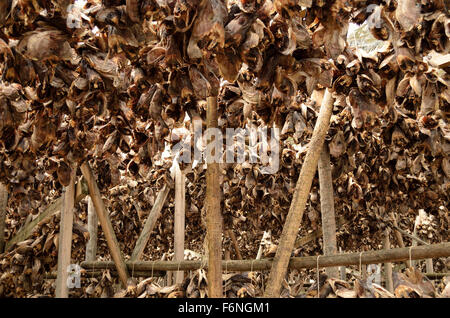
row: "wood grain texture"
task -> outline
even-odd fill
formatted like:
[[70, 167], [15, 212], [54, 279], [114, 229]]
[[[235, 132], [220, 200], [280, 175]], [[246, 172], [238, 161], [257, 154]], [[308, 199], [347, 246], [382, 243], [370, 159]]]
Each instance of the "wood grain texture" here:
[[304, 160], [296, 186], [288, 214], [286, 218], [278, 247], [270, 273], [266, 289], [264, 293], [264, 297], [279, 297], [283, 280], [287, 271], [289, 260], [302, 219], [313, 179], [316, 172], [320, 154], [322, 151], [325, 137], [328, 131], [334, 100], [330, 91], [326, 89], [318, 117], [309, 146], [309, 148]]
[[8, 194], [6, 186], [4, 184], [0, 184], [0, 254], [4, 251], [5, 245], [5, 228], [6, 214], [6, 210], [8, 198]]
[[81, 170], [88, 185], [89, 193], [91, 198], [105, 237], [113, 260], [115, 264], [121, 282], [124, 288], [127, 286], [127, 282], [129, 275], [121, 251], [108, 214], [92, 171], [88, 163], [86, 162], [81, 166]]
[[131, 256], [131, 261], [138, 261], [142, 255], [150, 237], [150, 235], [153, 230], [160, 215], [170, 189], [167, 185], [164, 185], [158, 194], [153, 207], [148, 216], [145, 223], [141, 233], [136, 243], [136, 245]]
[[[185, 228], [185, 175], [181, 171], [178, 165], [176, 165], [175, 170], [175, 208], [174, 231], [174, 261], [183, 261], [184, 259]], [[184, 271], [177, 271], [175, 277], [175, 283], [182, 283], [184, 278]]]
[[[208, 268], [209, 264], [205, 264], [200, 260], [190, 261], [185, 261], [181, 262], [169, 261], [149, 261], [127, 262], [125, 263], [130, 270], [133, 266], [136, 271], [175, 271], [179, 268], [181, 270], [195, 270], [201, 268]], [[409, 259], [409, 247], [385, 250], [371, 251], [364, 252], [361, 256], [361, 264], [375, 264], [389, 262], [400, 262]], [[260, 271], [271, 269], [274, 259], [249, 260], [236, 260], [222, 261], [220, 264], [230, 272], [233, 271]], [[450, 257], [450, 242], [423, 246], [418, 246], [411, 250], [411, 259], [416, 260], [429, 258]], [[326, 268], [327, 267], [342, 266], [359, 265], [360, 259], [360, 252], [354, 253], [340, 254], [329, 256], [320, 255], [320, 267]], [[290, 269], [314, 269], [317, 265], [317, 256], [309, 256], [305, 257], [297, 257], [289, 258], [288, 265]], [[82, 262], [81, 266], [89, 270], [110, 269], [114, 268], [114, 262], [108, 261], [98, 261], [94, 262]]]
[[[385, 273], [386, 289], [393, 294], [394, 290], [392, 274], [392, 263], [390, 262], [386, 262], [384, 263]], [[390, 238], [389, 240], [390, 233], [389, 229], [385, 229], [384, 245], [384, 249], [389, 250], [390, 248]]]
[[55, 293], [55, 298], [68, 298], [68, 287], [67, 283], [68, 275], [68, 269], [71, 262], [71, 248], [74, 211], [75, 195], [75, 185], [74, 178], [75, 180], [76, 166], [72, 171], [72, 173], [69, 184], [64, 190], [62, 202], [60, 222], [58, 242], [58, 258], [57, 277]]
[[[327, 144], [324, 144], [322, 152], [319, 158], [318, 166], [320, 189], [320, 202], [322, 223], [323, 235], [323, 255], [333, 255], [337, 253], [336, 228], [336, 222], [334, 204], [334, 196], [330, 158], [330, 153]], [[326, 269], [326, 273], [329, 277], [338, 278], [338, 267], [331, 267]]]
[[98, 233], [98, 219], [93, 202], [91, 197], [88, 197], [88, 222], [89, 240], [86, 246], [86, 256], [85, 261], [94, 261], [96, 258], [97, 249]]
[[[6, 250], [9, 250], [13, 245], [17, 243], [25, 240], [33, 234], [34, 230], [37, 226], [49, 221], [52, 216], [58, 214], [61, 210], [63, 199], [63, 197], [60, 197], [52, 203], [41, 213], [34, 219], [29, 223], [25, 224], [16, 234], [13, 238], [6, 242]], [[88, 193], [87, 185], [83, 178], [76, 185], [76, 191], [75, 204], [81, 201]]]
[[[208, 283], [208, 297], [213, 298], [219, 298], [223, 297], [222, 277], [222, 228], [221, 195], [220, 176], [219, 163], [214, 162], [207, 163], [206, 180], [206, 196], [205, 200], [206, 212], [206, 218], [208, 253], [208, 260], [209, 266], [207, 275]], [[214, 128], [218, 127], [217, 97], [207, 97], [207, 128]], [[208, 138], [207, 145], [216, 141]]]

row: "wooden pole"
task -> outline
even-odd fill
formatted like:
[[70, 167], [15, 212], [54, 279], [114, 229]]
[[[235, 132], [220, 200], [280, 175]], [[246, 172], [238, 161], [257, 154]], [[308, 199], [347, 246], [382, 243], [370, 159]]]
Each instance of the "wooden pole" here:
[[[175, 207], [174, 230], [174, 250], [175, 254], [174, 257], [175, 261], [183, 261], [184, 259], [185, 228], [185, 177], [184, 173], [180, 169], [178, 163], [176, 163], [175, 168]], [[184, 276], [184, 271], [177, 271], [175, 275], [175, 283], [180, 284], [183, 282]]]
[[81, 168], [82, 173], [88, 185], [89, 194], [92, 199], [95, 209], [109, 248], [113, 260], [115, 264], [123, 287], [127, 287], [127, 282], [129, 275], [116, 237], [107, 211], [103, 201], [92, 171], [88, 162], [84, 162]]
[[[344, 266], [340, 266], [339, 269], [340, 275], [340, 279], [345, 281], [346, 279], [346, 267]], [[339, 251], [339, 253], [342, 254], [342, 249], [340, 246]]]
[[72, 233], [74, 212], [75, 190], [75, 185], [74, 181], [76, 173], [76, 167], [72, 167], [72, 173], [69, 184], [68, 186], [64, 188], [63, 199], [61, 210], [58, 244], [57, 277], [55, 293], [55, 298], [68, 298], [68, 272], [71, 261], [71, 253]]
[[[394, 291], [393, 281], [392, 274], [392, 263], [388, 262], [387, 262], [385, 263], [384, 264], [385, 272], [386, 288], [389, 292], [393, 293]], [[389, 238], [390, 232], [388, 228], [385, 231], [384, 244], [384, 248], [387, 250], [391, 249], [390, 248], [390, 242]]]
[[[371, 251], [367, 251], [360, 255], [360, 252], [345, 254], [339, 254], [327, 256], [323, 255], [320, 256], [320, 267], [328, 267], [358, 265], [361, 257], [361, 264], [375, 264], [389, 262], [400, 262], [409, 259], [409, 247], [385, 250]], [[133, 268], [137, 271], [175, 271], [179, 268], [181, 270], [196, 270], [200, 268], [208, 268], [208, 264], [204, 264], [201, 260], [188, 261], [186, 260], [181, 262], [169, 261], [151, 261], [125, 262], [129, 269]], [[416, 247], [411, 250], [411, 258], [414, 260], [430, 258], [446, 257], [450, 256], [450, 242]], [[253, 271], [262, 271], [271, 269], [274, 259], [261, 259], [259, 260], [230, 260], [226, 262], [226, 265], [229, 272], [234, 271], [244, 272], [253, 269]], [[289, 259], [288, 265], [290, 269], [312, 269], [317, 267], [317, 256], [309, 256], [307, 257], [294, 257]], [[95, 262], [82, 262], [81, 266], [86, 269], [92, 270], [107, 269], [113, 269], [115, 265], [110, 261], [97, 261]], [[223, 267], [225, 266], [225, 261], [222, 261]]]
[[264, 231], [259, 247], [256, 258], [257, 260], [261, 259], [263, 251], [264, 246], [264, 242], [269, 238], [271, 234], [270, 230], [268, 231]]
[[4, 184], [0, 183], [0, 254], [3, 253], [5, 246], [5, 230], [6, 224], [5, 226], [6, 218], [6, 210], [8, 198], [8, 194], [6, 186]]
[[287, 215], [273, 264], [270, 272], [266, 290], [263, 297], [279, 297], [283, 279], [287, 271], [289, 260], [301, 222], [313, 179], [316, 172], [320, 154], [322, 152], [324, 140], [328, 130], [333, 106], [333, 98], [330, 91], [326, 89], [318, 117], [309, 146], [309, 148], [304, 160], [296, 186], [288, 215]]
[[[298, 248], [310, 242], [319, 238], [323, 235], [323, 229], [319, 227], [318, 229], [312, 232], [307, 234], [304, 236], [299, 238], [295, 240], [294, 248]], [[345, 219], [345, 217], [341, 216], [340, 216], [337, 221], [337, 228], [339, 228], [344, 225], [349, 223], [350, 221]]]
[[410, 238], [415, 242], [416, 242], [415, 246], [417, 246], [417, 243], [420, 243], [424, 245], [428, 245], [429, 243], [421, 239], [414, 234], [415, 233], [411, 234], [403, 230], [397, 226], [388, 224], [388, 226], [392, 227], [393, 228], [397, 231], [406, 236]]
[[[417, 236], [417, 228], [419, 215], [418, 217], [417, 215], [413, 230], [413, 236]], [[411, 246], [414, 248], [415, 247], [418, 245], [418, 240], [414, 240], [413, 238]], [[415, 267], [416, 266], [416, 262], [412, 260], [411, 263], [411, 267]]]
[[[405, 246], [402, 235], [398, 229], [397, 217], [393, 212], [390, 213], [392, 219], [394, 230], [394, 235], [396, 239], [398, 244], [401, 248], [405, 247]], [[411, 265], [408, 259], [405, 263], [406, 267], [410, 267]]]
[[[100, 270], [94, 271], [87, 269], [80, 272], [81, 280], [96, 278], [98, 279], [99, 277], [101, 280], [104, 274], [104, 270]], [[151, 271], [136, 271], [136, 269], [133, 273], [135, 278], [138, 277], [162, 277], [164, 276], [166, 272], [164, 271], [153, 271], [153, 276]], [[57, 273], [55, 272], [51, 272], [49, 273], [44, 273], [44, 279], [56, 279], [57, 277]], [[110, 270], [109, 268], [109, 274], [113, 277], [118, 277], [118, 273], [115, 269], [111, 268]]]
[[[17, 243], [25, 240], [33, 234], [35, 228], [39, 225], [43, 224], [49, 220], [53, 215], [57, 215], [60, 211], [62, 206], [63, 201], [63, 197], [61, 196], [52, 203], [41, 213], [33, 220], [22, 227], [13, 238], [9, 240], [6, 244], [6, 251], [8, 251], [13, 245]], [[87, 186], [83, 178], [76, 185], [76, 193], [75, 204], [82, 200], [86, 196], [88, 192]]]
[[[220, 172], [218, 162], [210, 162], [207, 157], [206, 186], [206, 196], [205, 200], [206, 212], [206, 222], [207, 232], [206, 237], [208, 248], [208, 270], [207, 274], [208, 286], [208, 294], [209, 298], [219, 298], [223, 297], [222, 277], [222, 224], [221, 201]], [[217, 128], [218, 124], [217, 101], [217, 96], [207, 97], [207, 129]], [[211, 137], [207, 141], [207, 145], [218, 141]], [[216, 154], [212, 152], [212, 157]]]
[[239, 246], [235, 235], [232, 229], [228, 229], [227, 231], [228, 235], [230, 238], [232, 242], [238, 260], [242, 260], [242, 256], [240, 252]]
[[[330, 156], [328, 145], [324, 144], [322, 152], [321, 152], [318, 164], [319, 179], [320, 185], [320, 197], [321, 211], [323, 235], [323, 255], [333, 255], [337, 253], [336, 230], [336, 224], [334, 204], [334, 193], [333, 189]], [[327, 277], [338, 278], [338, 267], [331, 268], [326, 268]]]
[[95, 208], [92, 199], [89, 195], [88, 200], [88, 224], [89, 240], [86, 246], [86, 254], [85, 261], [94, 261], [96, 258], [97, 249], [98, 231], [98, 219], [96, 211], [95, 213]]
[[431, 274], [434, 273], [433, 262], [434, 261], [430, 258], [428, 259], [426, 259], [426, 272], [427, 274]]
[[151, 232], [152, 232], [161, 213], [161, 211], [167, 198], [170, 188], [165, 184], [158, 194], [153, 207], [148, 216], [145, 223], [141, 233], [136, 243], [136, 245], [131, 256], [131, 260], [135, 261], [139, 260], [142, 255], [150, 237]]

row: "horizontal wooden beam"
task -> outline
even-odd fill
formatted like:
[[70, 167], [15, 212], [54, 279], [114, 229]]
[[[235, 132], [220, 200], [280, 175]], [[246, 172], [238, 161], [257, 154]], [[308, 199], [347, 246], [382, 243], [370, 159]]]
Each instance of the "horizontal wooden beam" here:
[[[60, 212], [62, 206], [63, 198], [62, 195], [52, 203], [41, 213], [33, 220], [18, 230], [15, 236], [6, 243], [5, 251], [7, 251], [15, 244], [21, 242], [25, 240], [33, 234], [35, 228], [39, 225], [41, 225], [48, 221], [50, 218]], [[87, 184], [83, 178], [76, 184], [75, 205], [88, 195], [88, 189]]]
[[[98, 278], [102, 278], [104, 274], [104, 270], [97, 270], [91, 271], [86, 269], [80, 272], [80, 278], [83, 279]], [[167, 274], [166, 273], [165, 271], [154, 271], [153, 274], [149, 271], [134, 271], [132, 274], [133, 277], [163, 277]], [[57, 272], [51, 272], [49, 273], [45, 273], [44, 275], [44, 279], [56, 279], [57, 277]], [[113, 277], [118, 277], [118, 274], [116, 270], [110, 270], [110, 275]]]
[[[333, 255], [328, 256], [320, 255], [319, 262], [319, 267], [323, 268], [327, 267], [357, 265], [362, 264], [375, 264], [387, 262], [397, 262], [404, 261], [410, 258], [410, 247], [385, 250], [373, 251], [369, 251], [361, 253], [353, 253]], [[193, 261], [183, 261], [179, 262], [171, 261], [146, 261], [126, 262], [127, 267], [130, 271], [133, 267], [135, 271], [160, 271], [191, 270], [195, 270], [203, 267], [207, 269], [208, 265], [199, 260]], [[272, 265], [273, 259], [261, 259], [259, 260], [236, 260], [222, 261], [222, 267], [228, 271], [255, 271], [270, 270]], [[416, 260], [430, 258], [446, 257], [450, 256], [450, 242], [423, 246], [418, 246], [411, 249], [411, 259]], [[294, 269], [313, 268], [317, 268], [317, 256], [310, 256], [306, 257], [295, 257], [290, 259], [289, 268]], [[114, 262], [109, 261], [96, 261], [92, 262], [82, 262], [81, 266], [86, 269], [94, 270], [115, 268]]]

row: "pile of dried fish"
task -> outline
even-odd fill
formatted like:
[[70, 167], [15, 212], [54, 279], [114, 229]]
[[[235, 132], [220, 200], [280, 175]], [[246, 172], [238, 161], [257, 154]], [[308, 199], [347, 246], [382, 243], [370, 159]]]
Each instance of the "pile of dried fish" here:
[[[381, 231], [391, 223], [391, 212], [397, 214], [399, 227], [412, 232], [416, 217], [423, 208], [429, 217], [417, 226], [417, 235], [432, 242], [448, 241], [448, 208], [450, 177], [450, 128], [448, 123], [450, 98], [450, 18], [446, 1], [387, 0], [383, 1], [243, 0], [224, 2], [220, 0], [82, 0], [8, 0], [0, 2], [0, 181], [8, 186], [7, 239], [60, 195], [74, 166], [90, 159], [124, 255], [130, 254], [159, 188], [170, 181], [171, 157], [163, 157], [163, 150], [181, 139], [174, 130], [183, 127], [192, 132], [194, 119], [205, 118], [206, 96], [218, 96], [221, 129], [251, 127], [280, 127], [280, 171], [270, 175], [262, 174], [258, 165], [222, 164], [223, 210], [225, 229], [233, 231], [243, 258], [255, 258], [264, 231], [271, 230], [270, 255], [276, 246], [317, 116], [323, 88], [331, 88], [336, 99], [327, 140], [332, 158], [336, 214], [350, 221], [338, 229], [338, 244], [346, 251], [381, 249]], [[23, 242], [0, 258], [6, 275], [2, 276], [0, 295], [23, 296], [33, 292], [39, 275], [56, 267], [58, 216], [36, 229], [31, 240]], [[203, 253], [205, 177], [204, 164], [187, 165], [186, 240], [189, 249]], [[173, 249], [173, 194], [170, 194], [145, 256], [158, 259]], [[367, 23], [374, 37], [388, 43], [382, 50], [369, 54], [347, 45], [346, 38], [349, 23]], [[300, 237], [321, 227], [319, 187], [315, 178]], [[74, 243], [72, 259], [80, 262], [84, 256], [84, 236], [80, 230], [79, 240]], [[296, 254], [306, 255], [321, 252], [319, 239], [316, 243], [298, 247]], [[84, 201], [78, 208], [77, 223], [84, 224], [87, 218], [87, 207]], [[234, 259], [238, 254], [225, 234], [225, 248]], [[100, 234], [99, 253], [108, 256], [107, 247]], [[148, 292], [147, 283], [137, 289], [146, 290], [149, 296], [168, 293]], [[247, 287], [245, 293], [253, 297], [258, 293]], [[239, 291], [231, 288], [230, 292], [240, 297]], [[138, 296], [143, 294], [132, 290], [126, 292]], [[49, 291], [47, 283], [38, 287]]]

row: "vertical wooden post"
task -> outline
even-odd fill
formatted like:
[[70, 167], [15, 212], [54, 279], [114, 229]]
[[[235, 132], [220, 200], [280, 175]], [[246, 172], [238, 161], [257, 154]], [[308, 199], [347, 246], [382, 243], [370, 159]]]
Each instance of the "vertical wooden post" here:
[[431, 259], [426, 259], [426, 270], [427, 274], [431, 274], [434, 273], [433, 264], [433, 260]]
[[58, 244], [57, 276], [55, 295], [56, 298], [68, 298], [68, 287], [67, 283], [69, 266], [71, 261], [71, 253], [72, 233], [74, 212], [75, 190], [75, 185], [74, 181], [76, 173], [76, 166], [72, 168], [72, 172], [69, 184], [64, 190], [61, 210], [60, 221]]
[[[405, 246], [402, 235], [398, 230], [394, 230], [394, 235], [400, 248], [404, 248]], [[398, 228], [397, 217], [394, 213], [395, 212], [391, 212], [391, 217], [393, 221], [393, 225]], [[408, 259], [408, 261], [405, 262], [406, 268], [411, 267], [411, 264]]]
[[82, 173], [87, 182], [90, 196], [92, 198], [93, 204], [103, 231], [113, 260], [115, 264], [121, 282], [124, 288], [127, 287], [127, 282], [129, 275], [125, 262], [120, 250], [119, 244], [116, 237], [107, 211], [103, 201], [92, 171], [87, 161], [81, 167]]
[[242, 260], [242, 256], [240, 252], [238, 243], [235, 235], [232, 229], [228, 229], [227, 231], [228, 235], [230, 238], [232, 242], [234, 249], [236, 253], [236, 256], [238, 260]]
[[173, 272], [171, 271], [167, 271], [166, 274], [166, 284], [167, 286], [171, 286], [172, 284]]
[[[340, 266], [339, 269], [340, 275], [340, 279], [345, 281], [346, 279], [346, 267], [344, 266]], [[340, 246], [339, 251], [340, 255], [342, 253], [342, 249]]]
[[427, 274], [431, 274], [434, 273], [433, 264], [433, 259], [431, 258], [427, 259], [426, 260], [426, 270]]
[[320, 110], [306, 156], [303, 163], [292, 200], [288, 214], [285, 221], [276, 254], [274, 258], [268, 280], [267, 287], [263, 297], [279, 297], [281, 290], [282, 283], [286, 274], [290, 258], [303, 216], [303, 215], [313, 179], [315, 175], [320, 155], [322, 151], [325, 137], [328, 131], [334, 100], [330, 91], [326, 88]]
[[[392, 273], [392, 263], [388, 262], [384, 263], [385, 272], [386, 288], [389, 292], [393, 293], [394, 291]], [[384, 249], [388, 250], [389, 248], [390, 250], [390, 242], [389, 238], [390, 232], [388, 228], [385, 230], [384, 245]]]
[[[175, 261], [183, 261], [184, 259], [185, 228], [185, 174], [181, 171], [177, 162], [175, 165], [175, 207], [174, 230], [174, 247], [175, 253], [174, 257]], [[177, 271], [175, 277], [175, 282], [178, 284], [182, 284], [184, 277], [184, 271]]]
[[368, 275], [367, 270], [367, 266], [366, 264], [362, 264], [361, 267], [361, 279], [365, 281], [366, 279], [367, 281]]
[[[418, 221], [418, 217], [417, 217], [414, 225], [413, 234], [415, 236], [417, 236], [417, 229]], [[418, 243], [417, 241], [413, 239], [412, 242], [411, 246], [414, 248], [415, 247], [419, 244]], [[413, 260], [410, 263], [411, 268], [416, 266], [416, 262], [417, 261]]]
[[[223, 297], [222, 277], [222, 224], [221, 201], [220, 172], [218, 162], [209, 162], [207, 157], [206, 186], [206, 196], [205, 200], [206, 212], [207, 239], [208, 251], [208, 270], [207, 274], [208, 284], [208, 296], [211, 298], [219, 298]], [[217, 96], [211, 96], [207, 98], [207, 129], [218, 127]], [[218, 141], [211, 137], [207, 141], [207, 145]]]
[[93, 202], [91, 197], [89, 195], [88, 200], [88, 222], [89, 240], [86, 246], [86, 258], [85, 256], [86, 261], [95, 261], [96, 257], [97, 250], [98, 230], [98, 219]]
[[[322, 152], [321, 152], [318, 164], [319, 179], [320, 185], [320, 197], [323, 237], [323, 251], [324, 255], [333, 255], [337, 253], [336, 232], [336, 225], [334, 203], [334, 193], [333, 189], [330, 156], [328, 145], [324, 144]], [[329, 267], [325, 269], [327, 277], [338, 278], [338, 267]]]
[[7, 188], [4, 184], [0, 183], [0, 254], [3, 253], [5, 246], [5, 229], [6, 215], [6, 211], [8, 196]]
[[261, 259], [263, 251], [265, 241], [269, 238], [271, 234], [270, 230], [268, 231], [264, 231], [259, 247], [257, 254], [256, 259]]

